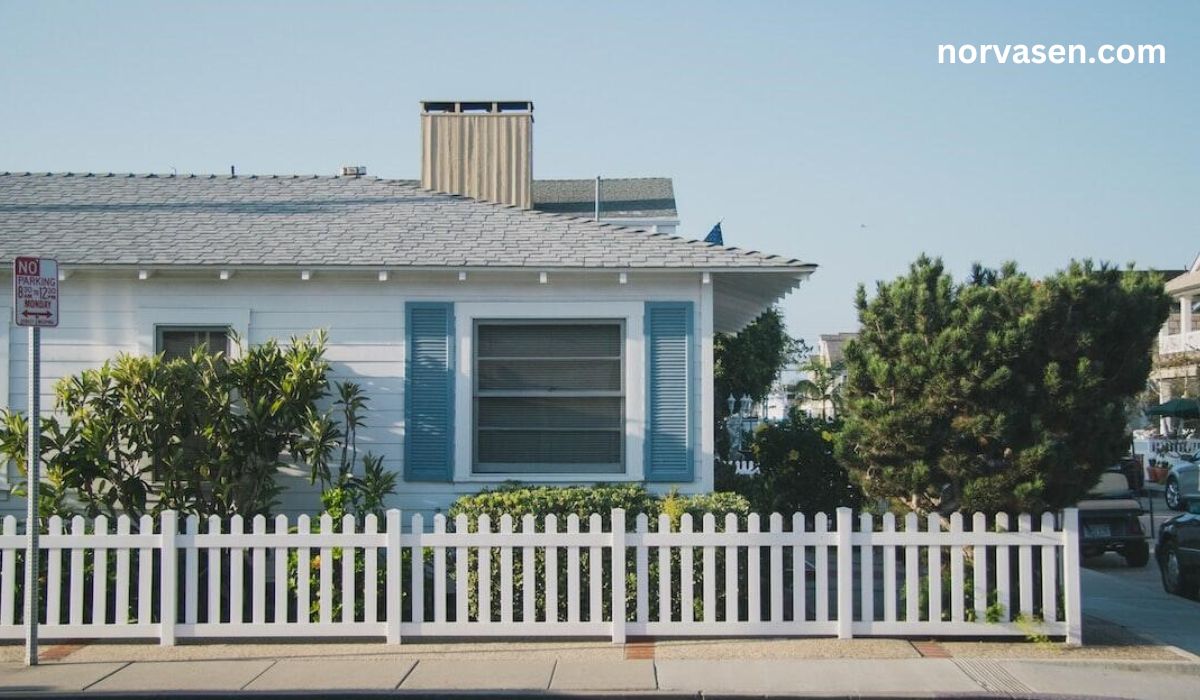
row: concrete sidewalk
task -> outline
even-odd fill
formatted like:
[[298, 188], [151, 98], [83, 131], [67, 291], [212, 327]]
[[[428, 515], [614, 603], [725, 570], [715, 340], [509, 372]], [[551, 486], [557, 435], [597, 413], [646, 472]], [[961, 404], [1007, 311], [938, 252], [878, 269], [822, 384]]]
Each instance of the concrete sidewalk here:
[[302, 645], [203, 645], [166, 648], [143, 645], [97, 645], [47, 650], [60, 658], [29, 669], [11, 657], [20, 648], [4, 647], [0, 667], [0, 695], [171, 695], [226, 693], [238, 696], [258, 692], [281, 696], [311, 694], [419, 695], [436, 694], [585, 694], [707, 697], [734, 695], [842, 697], [891, 696], [916, 697], [1073, 697], [1182, 699], [1200, 698], [1200, 659], [1163, 647], [1092, 650], [1020, 643], [914, 645], [902, 640], [726, 640], [632, 644], [624, 647], [598, 642], [455, 644], [390, 647], [366, 644]]

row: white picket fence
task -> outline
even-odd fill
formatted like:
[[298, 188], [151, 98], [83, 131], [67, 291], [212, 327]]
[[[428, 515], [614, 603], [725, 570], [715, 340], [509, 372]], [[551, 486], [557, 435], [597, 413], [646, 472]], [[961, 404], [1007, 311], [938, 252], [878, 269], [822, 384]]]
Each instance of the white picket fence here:
[[[686, 514], [674, 529], [665, 514], [655, 523], [637, 515], [628, 531], [624, 510], [612, 510], [607, 527], [600, 516], [534, 519], [503, 516], [495, 530], [486, 515], [473, 522], [436, 516], [428, 533], [422, 515], [412, 515], [409, 530], [402, 532], [400, 511], [388, 511], [382, 533], [374, 516], [367, 517], [360, 533], [348, 516], [338, 532], [327, 515], [314, 532], [309, 518], [254, 518], [247, 533], [241, 518], [179, 521], [173, 512], [141, 519], [134, 533], [129, 518], [119, 517], [114, 534], [105, 518], [74, 518], [67, 533], [57, 517], [41, 537], [45, 597], [39, 630], [45, 639], [156, 638], [167, 646], [185, 638], [280, 637], [376, 637], [398, 644], [404, 637], [608, 637], [620, 643], [630, 636], [1021, 636], [1034, 631], [1080, 642], [1078, 513], [1070, 508], [1060, 518], [1018, 516], [1014, 532], [1007, 516], [928, 517], [923, 530], [917, 516], [876, 518], [839, 508], [835, 518], [770, 515], [765, 531], [759, 516], [725, 516], [722, 529], [710, 513], [698, 525]], [[26, 540], [8, 515], [0, 539], [0, 639], [22, 639], [21, 583]]]

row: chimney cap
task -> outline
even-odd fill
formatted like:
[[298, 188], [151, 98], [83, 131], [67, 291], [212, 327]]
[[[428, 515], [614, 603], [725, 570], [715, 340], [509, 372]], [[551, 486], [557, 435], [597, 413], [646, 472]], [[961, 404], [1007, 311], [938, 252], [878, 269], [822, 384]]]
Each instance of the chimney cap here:
[[509, 100], [503, 101], [421, 101], [422, 113], [451, 113], [455, 114], [468, 113], [486, 113], [490, 114], [513, 113], [533, 113], [533, 101]]
[[340, 175], [343, 177], [358, 177], [367, 175], [367, 170], [365, 166], [342, 165], [340, 169]]

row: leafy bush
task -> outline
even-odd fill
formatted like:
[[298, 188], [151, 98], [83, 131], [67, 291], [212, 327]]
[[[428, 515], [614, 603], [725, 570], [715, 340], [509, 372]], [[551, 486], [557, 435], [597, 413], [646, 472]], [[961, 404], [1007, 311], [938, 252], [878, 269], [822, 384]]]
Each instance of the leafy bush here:
[[755, 512], [766, 513], [777, 512], [787, 517], [796, 512], [811, 514], [822, 512], [831, 514], [839, 507], [859, 507], [863, 500], [861, 490], [834, 454], [834, 441], [839, 427], [839, 423], [809, 417], [794, 407], [783, 422], [766, 424], [755, 433], [750, 444], [750, 449], [760, 473], [753, 476], [734, 476], [732, 464], [718, 464], [717, 487], [734, 491], [746, 498]]
[[[42, 417], [42, 461], [47, 483], [38, 502], [41, 515], [72, 516], [80, 507], [86, 516], [155, 513], [168, 510], [225, 518], [269, 513], [281, 491], [274, 479], [287, 454], [310, 466], [313, 481], [320, 481], [324, 490], [339, 488], [332, 501], [345, 501], [350, 510], [381, 511], [383, 497], [394, 485], [373, 455], [363, 455], [364, 471], [379, 477], [369, 484], [353, 477], [353, 464], [359, 459], [353, 441], [366, 401], [356, 384], [337, 385], [344, 428], [317, 405], [330, 394], [324, 332], [312, 336], [294, 337], [284, 346], [272, 339], [232, 357], [198, 348], [186, 357], [168, 360], [163, 356], [120, 355], [100, 366], [60, 380], [56, 385], [55, 416]], [[0, 455], [15, 461], [24, 472], [28, 445], [28, 419], [20, 412], [6, 411], [0, 414]], [[340, 464], [333, 470], [333, 454], [340, 453]]]

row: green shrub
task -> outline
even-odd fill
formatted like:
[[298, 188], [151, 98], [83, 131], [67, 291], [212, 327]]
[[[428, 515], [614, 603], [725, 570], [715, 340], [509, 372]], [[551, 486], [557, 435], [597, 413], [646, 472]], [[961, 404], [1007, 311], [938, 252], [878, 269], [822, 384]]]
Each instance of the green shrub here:
[[787, 518], [797, 511], [808, 515], [823, 512], [831, 515], [839, 507], [859, 508], [863, 500], [862, 491], [834, 454], [834, 442], [840, 426], [837, 422], [809, 417], [794, 407], [783, 422], [766, 424], [755, 433], [751, 441], [750, 450], [760, 473], [753, 476], [734, 476], [732, 464], [717, 463], [717, 487], [734, 491], [746, 498], [754, 511], [764, 514], [778, 512]]

